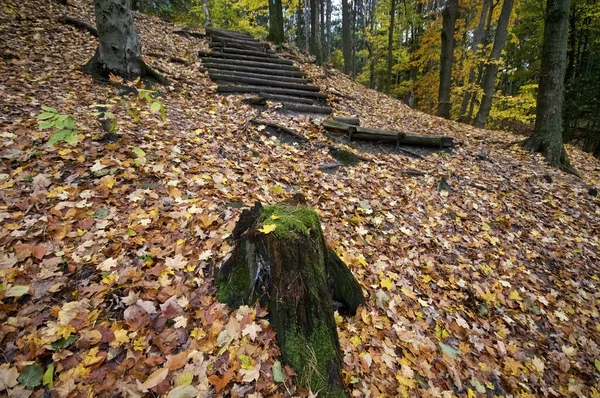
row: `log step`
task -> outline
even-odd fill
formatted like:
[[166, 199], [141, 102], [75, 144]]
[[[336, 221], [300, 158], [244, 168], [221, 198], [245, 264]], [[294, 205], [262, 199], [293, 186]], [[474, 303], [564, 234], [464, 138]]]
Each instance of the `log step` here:
[[240, 44], [257, 48], [262, 48], [269, 49], [270, 47], [268, 43], [266, 43], [254, 40], [249, 40], [238, 38], [223, 37], [217, 36], [212, 36], [212, 43], [224, 43], [227, 45], [236, 44]]
[[224, 64], [204, 63], [203, 64], [204, 67], [212, 71], [236, 71], [250, 73], [261, 74], [265, 74], [275, 76], [279, 76], [296, 77], [300, 78], [304, 76], [302, 72], [298, 71], [282, 70], [259, 68], [230, 65]]
[[283, 108], [284, 110], [293, 111], [304, 113], [328, 114], [332, 114], [332, 108], [328, 106], [323, 106], [313, 105], [294, 103], [282, 102]]
[[265, 52], [248, 50], [228, 48], [214, 48], [214, 51], [216, 51], [224, 53], [244, 55], [255, 56], [269, 58], [269, 57], [274, 58], [278, 56], [273, 52]]
[[264, 62], [251, 61], [235, 60], [231, 60], [216, 58], [204, 58], [203, 63], [207, 63], [211, 64], [228, 66], [229, 65], [241, 66], [255, 68], [268, 69], [290, 71], [300, 72], [300, 69], [294, 66], [290, 65], [275, 64]]
[[222, 42], [214, 43], [214, 42], [209, 44], [209, 48], [215, 50], [215, 49], [219, 50], [224, 49], [237, 49], [244, 50], [255, 51], [263, 53], [267, 53], [267, 50], [263, 47], [257, 47], [257, 46], [234, 42], [220, 43]]
[[315, 101], [311, 99], [284, 95], [271, 94], [262, 92], [258, 95], [267, 100], [279, 102], [295, 103], [299, 103], [311, 105], [316, 105]]
[[250, 78], [263, 79], [271, 81], [283, 82], [301, 84], [308, 84], [309, 80], [307, 79], [295, 77], [278, 76], [268, 73], [254, 73], [242, 72], [235, 70], [230, 71], [210, 68], [209, 67], [208, 71], [212, 79], [212, 74], [235, 76], [245, 78]]
[[228, 75], [224, 74], [212, 73], [208, 72], [212, 80], [218, 82], [227, 82], [261, 86], [283, 88], [297, 90], [316, 92], [320, 91], [320, 87], [306, 84], [302, 84], [285, 82], [280, 82], [273, 80]]
[[299, 90], [271, 87], [264, 87], [252, 85], [236, 85], [229, 84], [225, 85], [219, 85], [216, 92], [225, 93], [261, 93], [278, 94], [296, 97], [326, 99], [327, 95], [319, 92]]
[[198, 52], [199, 57], [204, 58], [218, 58], [236, 60], [243, 60], [260, 62], [278, 64], [289, 65], [293, 65], [293, 61], [284, 59], [259, 57], [241, 55], [224, 53], [218, 53], [202, 51]]

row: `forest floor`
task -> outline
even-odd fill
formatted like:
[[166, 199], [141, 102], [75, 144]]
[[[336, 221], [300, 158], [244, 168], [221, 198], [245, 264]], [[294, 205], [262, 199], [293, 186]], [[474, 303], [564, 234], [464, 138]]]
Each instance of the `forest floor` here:
[[[418, 112], [393, 99], [352, 82], [343, 75], [302, 62], [298, 63], [328, 94], [336, 115], [358, 115], [366, 126], [452, 136], [460, 144], [451, 152], [412, 158], [392, 151], [362, 153], [370, 161], [325, 174], [318, 168], [335, 162], [322, 144], [328, 142], [318, 117], [285, 115], [269, 108], [259, 117], [285, 125], [310, 139], [307, 144], [287, 144], [260, 133], [265, 127], [247, 123], [258, 111], [243, 103], [243, 95], [215, 95], [216, 85], [198, 71], [197, 49], [207, 50], [207, 42], [171, 34], [177, 26], [139, 13], [135, 17], [147, 63], [164, 71], [172, 84], [158, 88], [167, 119], [150, 111], [151, 105], [133, 96], [118, 97], [115, 86], [96, 84], [80, 70], [98, 45], [94, 36], [57, 22], [64, 14], [93, 23], [93, 11], [89, 1], [71, 0], [68, 8], [51, 1], [2, 0], [0, 10], [0, 396], [74, 396], [137, 396], [166, 394], [170, 397], [217, 396], [286, 396], [294, 391], [292, 371], [274, 366], [280, 352], [265, 309], [243, 307], [232, 313], [215, 299], [212, 273], [232, 249], [226, 241], [242, 208], [256, 202], [275, 203], [301, 191], [320, 215], [328, 243], [343, 257], [363, 287], [367, 302], [354, 318], [337, 317], [346, 385], [352, 396], [600, 396], [600, 198], [588, 192], [600, 184], [600, 161], [570, 146], [568, 151], [583, 180], [547, 167], [542, 158], [509, 144], [519, 138], [507, 132], [481, 130]], [[42, 105], [72, 116], [79, 133], [78, 143], [46, 145], [52, 131], [37, 128]], [[105, 143], [95, 104], [112, 104], [118, 141]], [[188, 65], [169, 62], [170, 55], [188, 59]], [[443, 176], [451, 188], [437, 190]]]

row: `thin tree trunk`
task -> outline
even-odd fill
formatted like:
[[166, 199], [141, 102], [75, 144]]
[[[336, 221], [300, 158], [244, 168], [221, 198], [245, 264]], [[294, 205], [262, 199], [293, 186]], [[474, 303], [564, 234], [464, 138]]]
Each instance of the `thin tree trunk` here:
[[283, 43], [284, 38], [283, 17], [282, 0], [268, 0], [269, 16], [269, 32], [268, 39], [279, 45]]
[[352, 55], [350, 25], [351, 21], [350, 10], [348, 0], [342, 0], [342, 48], [344, 63], [344, 72], [349, 75], [351, 74], [352, 70]]
[[304, 17], [303, 4], [301, 0], [298, 3], [298, 7], [296, 13], [296, 20], [297, 24], [296, 31], [296, 44], [299, 49], [302, 49], [306, 47], [305, 40], [305, 30], [306, 28], [304, 24]]
[[[492, 0], [484, 0], [483, 2], [481, 16], [477, 28], [474, 33], [472, 47], [471, 49], [474, 57], [478, 53], [480, 44], [482, 42], [485, 30], [485, 23], [489, 11], [490, 11]], [[466, 114], [469, 103], [473, 94], [476, 75], [476, 71], [474, 67], [470, 67], [468, 81], [461, 105], [460, 112], [460, 121], [467, 122], [467, 116]]]
[[514, 0], [504, 0], [496, 32], [490, 60], [485, 68], [485, 73], [482, 84], [483, 94], [480, 107], [474, 123], [475, 127], [483, 128], [487, 122], [491, 108], [495, 85], [495, 80], [497, 72], [499, 68], [499, 60], [507, 38], [508, 30], [508, 26], [514, 3]]
[[441, 39], [440, 77], [437, 115], [450, 120], [450, 110], [451, 106], [450, 99], [451, 83], [454, 47], [454, 33], [458, 10], [458, 0], [447, 0], [446, 6], [443, 12], [443, 25]]
[[331, 40], [332, 36], [331, 29], [331, 24], [332, 4], [332, 0], [326, 0], [326, 42], [325, 53], [324, 57], [327, 63], [331, 58]]
[[569, 172], [575, 173], [569, 162], [568, 157], [563, 145], [562, 136], [562, 113], [564, 82], [568, 37], [568, 25], [570, 0], [547, 0], [542, 53], [542, 58], [536, 112], [535, 132], [526, 142], [524, 147], [529, 150], [543, 153], [548, 163], [553, 166]]
[[311, 27], [310, 42], [310, 53], [316, 57], [316, 63], [321, 66], [322, 63], [322, 50], [320, 36], [319, 17], [320, 15], [319, 10], [319, 6], [320, 0], [310, 0], [310, 17], [311, 21], [310, 23]]
[[305, 7], [303, 11], [304, 12], [305, 42], [305, 48], [306, 52], [310, 52], [310, 40], [311, 34], [310, 13], [310, 0], [304, 0], [304, 7]]
[[203, 11], [205, 18], [205, 27], [212, 27], [212, 21], [210, 15], [209, 9], [208, 7], [207, 0], [202, 0], [202, 5]]
[[389, 10], [390, 16], [390, 22], [388, 34], [388, 57], [387, 62], [386, 83], [386, 87], [385, 91], [389, 96], [391, 89], [391, 77], [393, 58], [393, 36], [395, 21], [395, 0], [391, 0], [390, 11]]

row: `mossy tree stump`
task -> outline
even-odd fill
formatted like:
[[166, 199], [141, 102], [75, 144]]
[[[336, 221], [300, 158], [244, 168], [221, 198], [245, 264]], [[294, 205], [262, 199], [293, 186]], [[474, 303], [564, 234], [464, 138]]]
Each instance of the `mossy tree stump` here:
[[341, 355], [334, 315], [334, 302], [346, 313], [354, 314], [357, 308], [364, 300], [360, 286], [350, 271], [333, 250], [326, 245], [318, 215], [314, 210], [302, 205], [303, 199], [266, 207], [258, 203], [250, 210], [243, 211], [233, 233], [235, 248], [229, 260], [216, 272], [215, 281], [219, 288], [218, 299], [234, 308], [244, 304], [253, 305], [258, 299], [263, 306], [268, 306], [270, 321], [276, 330], [283, 361], [290, 364], [298, 375], [298, 383], [323, 397], [346, 396], [342, 379]]

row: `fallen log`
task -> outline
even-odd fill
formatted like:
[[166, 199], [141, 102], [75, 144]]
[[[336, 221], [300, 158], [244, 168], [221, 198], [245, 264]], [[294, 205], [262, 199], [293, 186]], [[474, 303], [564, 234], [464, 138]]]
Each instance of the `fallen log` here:
[[335, 121], [352, 125], [356, 126], [360, 126], [360, 119], [357, 117], [348, 117], [336, 116], [332, 116], [332, 119]]
[[327, 114], [331, 114], [332, 108], [328, 106], [324, 106], [312, 105], [296, 103], [282, 102], [283, 108], [285, 110], [299, 112], [304, 113]]
[[208, 47], [214, 50], [216, 49], [220, 50], [225, 49], [235, 49], [252, 51], [256, 51], [262, 53], [267, 53], [267, 49], [263, 47], [259, 47], [254, 45], [249, 44], [245, 44], [234, 42], [211, 42]]
[[316, 92], [320, 91], [320, 87], [311, 85], [277, 81], [273, 79], [252, 78], [240, 76], [217, 73], [209, 71], [209, 74], [212, 80], [218, 82], [220, 81], [225, 82], [246, 84], [253, 85], [259, 85], [267, 87], [273, 87], [306, 91]]
[[222, 53], [217, 53], [204, 51], [200, 50], [198, 53], [199, 57], [204, 58], [208, 57], [211, 58], [219, 58], [237, 60], [242, 60], [262, 62], [277, 64], [289, 65], [293, 65], [293, 61], [285, 59], [271, 58], [257, 57], [241, 55]]
[[239, 38], [248, 40], [252, 40], [259, 41], [250, 35], [235, 31], [210, 27], [206, 27], [208, 28], [205, 28], [206, 33], [211, 35], [212, 36], [217, 35], [215, 36], [228, 37]]
[[218, 300], [228, 304], [232, 309], [242, 305], [253, 305], [257, 300], [268, 309], [270, 321], [276, 332], [283, 362], [289, 364], [298, 375], [296, 382], [301, 386], [319, 393], [320, 397], [346, 397], [342, 375], [342, 358], [334, 315], [333, 299], [337, 302], [350, 314], [354, 314], [357, 308], [364, 300], [360, 286], [348, 268], [325, 242], [319, 218], [315, 211], [305, 206], [304, 199], [300, 197], [274, 206], [262, 206], [259, 202], [250, 210], [244, 210], [232, 234], [235, 248], [230, 258], [215, 273], [215, 282], [218, 287]]
[[308, 140], [307, 138], [288, 128], [275, 123], [271, 122], [261, 119], [252, 119], [250, 123], [258, 125], [263, 125], [275, 129], [277, 133], [282, 134], [286, 134], [290, 136], [295, 140], [301, 142], [307, 142]]
[[250, 40], [238, 38], [225, 37], [219, 36], [212, 36], [212, 42], [217, 43], [223, 43], [227, 46], [231, 44], [237, 44], [249, 46], [256, 48], [260, 48], [267, 49], [271, 47], [268, 45], [270, 44], [254, 40]]
[[95, 27], [88, 23], [71, 17], [65, 16], [59, 19], [61, 23], [72, 26], [80, 30], [83, 30], [88, 32], [94, 36], [95, 37], [99, 37], [98, 31]]
[[343, 134], [348, 136], [350, 140], [355, 139], [374, 141], [389, 142], [401, 145], [444, 148], [453, 146], [453, 141], [451, 137], [431, 135], [423, 135], [411, 133], [398, 132], [386, 130], [355, 126], [329, 119], [323, 122], [322, 126], [328, 131], [335, 134]]
[[190, 31], [184, 29], [180, 30], [177, 30], [172, 32], [178, 35], [189, 39], [191, 38], [202, 39], [206, 37], [206, 35], [201, 33]]
[[282, 71], [287, 71], [300, 72], [300, 69], [294, 66], [290, 65], [278, 64], [274, 64], [267, 62], [252, 61], [240, 60], [233, 60], [214, 58], [203, 58], [203, 64], [209, 63], [216, 66], [218, 65], [233, 66], [241, 66], [253, 68], [268, 69]]
[[225, 93], [259, 93], [263, 92], [273, 94], [278, 94], [299, 97], [304, 97], [324, 99], [328, 98], [325, 94], [318, 92], [299, 90], [287, 89], [272, 87], [265, 87], [249, 85], [219, 85], [216, 92]]

